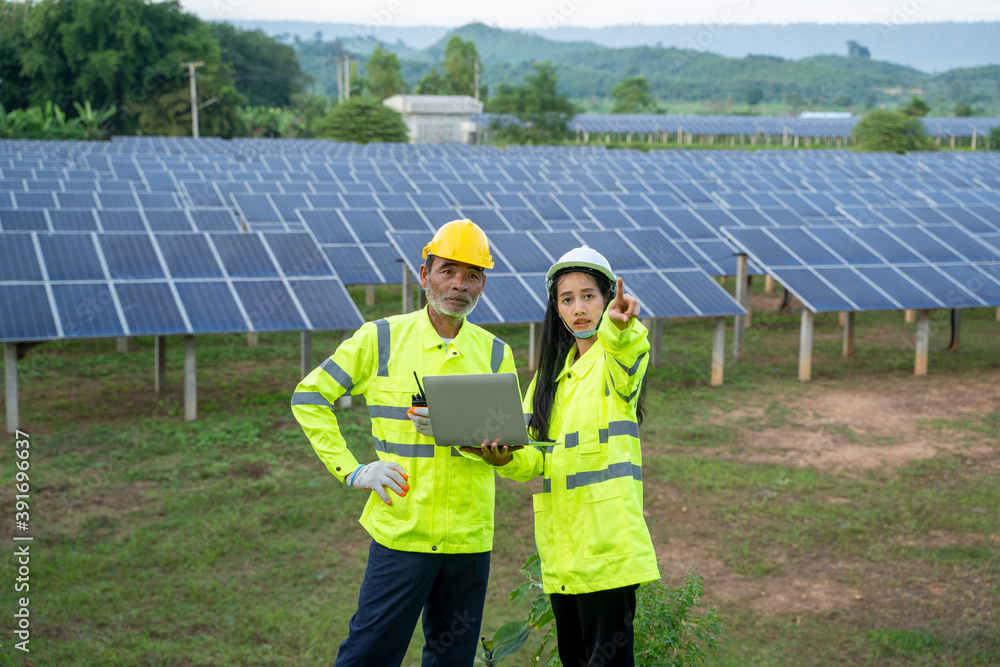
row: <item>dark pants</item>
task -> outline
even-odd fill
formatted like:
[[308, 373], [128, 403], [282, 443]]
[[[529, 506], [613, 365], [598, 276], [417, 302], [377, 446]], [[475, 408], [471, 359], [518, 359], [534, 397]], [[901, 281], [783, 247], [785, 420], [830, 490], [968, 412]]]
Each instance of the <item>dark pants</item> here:
[[357, 611], [350, 620], [348, 637], [342, 643], [335, 663], [337, 667], [363, 666], [388, 667], [402, 663], [419, 616], [423, 612], [424, 645], [422, 667], [468, 667], [473, 664], [477, 650], [490, 566], [490, 553], [460, 554], [433, 554], [406, 552], [390, 549], [372, 541], [364, 579], [361, 586]]
[[559, 656], [564, 667], [634, 667], [634, 636], [633, 623], [636, 607], [636, 585], [577, 595], [551, 594], [550, 598], [556, 623]]

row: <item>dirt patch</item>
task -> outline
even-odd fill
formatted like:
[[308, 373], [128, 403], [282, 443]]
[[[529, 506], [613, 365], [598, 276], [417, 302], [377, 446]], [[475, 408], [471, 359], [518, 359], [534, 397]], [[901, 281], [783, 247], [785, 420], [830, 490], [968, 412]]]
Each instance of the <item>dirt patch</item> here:
[[688, 569], [696, 567], [705, 584], [704, 600], [730, 607], [735, 606], [752, 609], [768, 615], [796, 613], [814, 613], [848, 607], [861, 598], [862, 591], [837, 582], [834, 576], [843, 565], [823, 559], [788, 561], [779, 562], [781, 573], [751, 578], [736, 573], [715, 554], [713, 540], [707, 536], [717, 534], [715, 522], [704, 516], [695, 508], [686, 507], [682, 494], [669, 486], [645, 482], [645, 512], [657, 556], [664, 571], [665, 585], [672, 588], [680, 586]]
[[970, 440], [962, 430], [932, 429], [921, 426], [931, 420], [967, 420], [977, 422], [987, 415], [1000, 411], [1000, 382], [962, 380], [953, 378], [936, 378], [932, 384], [917, 380], [886, 384], [878, 388], [840, 389], [824, 388], [820, 396], [777, 397], [775, 401], [783, 407], [782, 426], [756, 429], [746, 427], [749, 421], [763, 418], [765, 408], [747, 408], [725, 415], [726, 422], [742, 430], [737, 456], [740, 460], [757, 463], [776, 463], [834, 471], [860, 471], [878, 468], [895, 469], [917, 459], [930, 458], [944, 452], [981, 456], [996, 454], [1000, 437]]

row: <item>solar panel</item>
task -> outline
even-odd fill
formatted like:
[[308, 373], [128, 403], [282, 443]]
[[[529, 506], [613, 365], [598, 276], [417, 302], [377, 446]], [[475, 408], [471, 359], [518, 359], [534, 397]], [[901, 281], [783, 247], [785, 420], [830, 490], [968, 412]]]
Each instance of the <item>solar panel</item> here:
[[98, 231], [97, 221], [93, 210], [50, 210], [48, 213], [52, 228], [56, 232], [71, 231]]
[[240, 224], [231, 211], [224, 209], [191, 209], [188, 211], [196, 229], [200, 231], [236, 231], [240, 229]]
[[260, 281], [242, 281], [234, 282], [234, 287], [241, 303], [250, 320], [255, 331], [288, 331], [303, 330], [308, 328], [284, 283], [277, 280], [262, 280]]
[[51, 289], [62, 326], [64, 336], [68, 338], [87, 337], [107, 337], [124, 335], [124, 330], [113, 295], [107, 282], [53, 284]]
[[357, 244], [349, 246], [324, 246], [323, 249], [338, 276], [346, 285], [363, 284], [378, 284], [386, 282], [372, 263], [363, 248]]
[[176, 282], [176, 289], [181, 302], [195, 332], [241, 332], [250, 330], [229, 285], [221, 281], [200, 281], [198, 282]]
[[314, 329], [327, 330], [354, 330], [364, 322], [343, 285], [337, 278], [312, 280], [291, 280], [289, 284]]
[[44, 211], [40, 210], [0, 210], [0, 227], [4, 231], [49, 231], [49, 226]]
[[286, 276], [333, 276], [332, 271], [326, 260], [326, 256], [310, 235], [306, 233], [269, 233], [261, 235]]
[[260, 237], [254, 233], [229, 234], [225, 233], [211, 233], [210, 237], [229, 276], [248, 278], [278, 276], [278, 272], [264, 247]]
[[169, 272], [173, 278], [223, 278], [223, 272], [205, 236], [201, 234], [157, 234], [156, 240]]
[[36, 285], [0, 285], [0, 340], [11, 341], [26, 341], [57, 337], [58, 333], [44, 286]]
[[39, 234], [37, 238], [50, 280], [58, 281], [106, 280], [105, 272], [97, 253], [93, 237], [89, 234], [65, 233], [67, 234]]
[[115, 282], [114, 287], [131, 335], [158, 335], [188, 333], [188, 329], [169, 285], [165, 282], [141, 282], [129, 283]]
[[100, 234], [98, 239], [111, 279], [118, 280], [153, 279], [163, 278], [164, 274], [149, 234]]
[[0, 238], [0, 281], [40, 281], [43, 277], [31, 234], [2, 234]]

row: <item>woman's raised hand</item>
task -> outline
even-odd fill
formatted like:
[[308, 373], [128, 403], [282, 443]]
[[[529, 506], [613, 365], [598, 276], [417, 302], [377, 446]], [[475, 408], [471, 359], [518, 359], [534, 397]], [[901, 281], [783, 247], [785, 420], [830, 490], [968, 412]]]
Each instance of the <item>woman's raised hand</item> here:
[[608, 316], [620, 330], [625, 328], [631, 319], [638, 316], [640, 311], [640, 305], [637, 299], [625, 293], [623, 279], [618, 276], [617, 283], [617, 293], [608, 310]]

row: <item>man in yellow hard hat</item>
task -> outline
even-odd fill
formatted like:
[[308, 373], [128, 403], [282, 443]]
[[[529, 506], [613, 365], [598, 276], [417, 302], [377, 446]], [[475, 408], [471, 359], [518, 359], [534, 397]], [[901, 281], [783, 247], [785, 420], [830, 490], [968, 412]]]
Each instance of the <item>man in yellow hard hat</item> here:
[[[493, 263], [486, 234], [470, 220], [456, 220], [443, 225], [424, 249], [419, 279], [429, 302], [423, 310], [368, 322], [298, 385], [292, 399], [292, 410], [326, 468], [349, 488], [372, 490], [360, 520], [372, 538], [367, 568], [360, 589], [358, 607], [337, 656], [336, 665], [392, 666], [401, 664], [418, 618], [423, 612], [424, 647], [422, 665], [468, 667], [475, 659], [487, 586], [493, 535], [494, 471], [484, 462], [435, 445], [427, 408], [411, 407], [411, 396], [419, 391], [414, 376], [516, 371], [510, 347], [496, 336], [465, 320], [476, 304]], [[348, 449], [331, 406], [344, 393], [364, 395], [370, 415], [377, 461], [361, 465]]]

